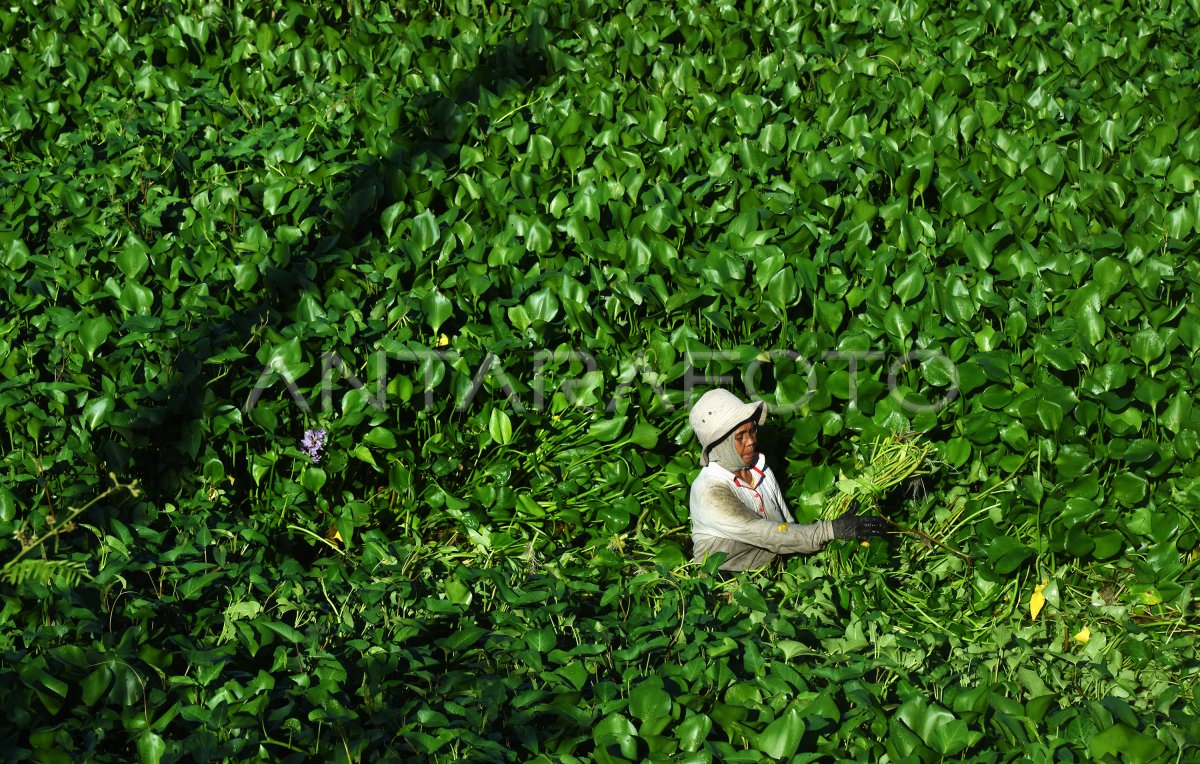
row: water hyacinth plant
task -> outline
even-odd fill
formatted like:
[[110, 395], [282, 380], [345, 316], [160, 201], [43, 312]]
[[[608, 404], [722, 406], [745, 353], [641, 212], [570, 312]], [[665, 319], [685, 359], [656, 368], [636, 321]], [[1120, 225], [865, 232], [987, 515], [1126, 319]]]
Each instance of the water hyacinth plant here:
[[868, 505], [875, 504], [892, 489], [910, 479], [931, 473], [936, 465], [931, 459], [932, 447], [915, 432], [896, 432], [886, 437], [873, 440], [866, 461], [858, 460], [858, 464], [865, 464], [860, 474], [852, 477], [840, 475], [834, 486], [834, 495], [824, 506], [823, 515], [824, 519], [832, 519], [844, 513], [855, 500]]
[[310, 429], [305, 432], [301, 442], [301, 450], [305, 452], [310, 458], [314, 464], [319, 463], [326, 443], [327, 431], [323, 429], [315, 430]]
[[[652, 3], [618, 0], [407, 3], [137, 3], [13, 1], [0, 22], [0, 144], [0, 413], [0, 684], [7, 702], [0, 761], [552, 761], [1200, 761], [1200, 400], [1200, 99], [1196, 95], [1200, 3]], [[751, 385], [774, 411], [761, 437], [792, 509], [807, 522], [859, 502], [905, 529], [866, 546], [842, 542], [724, 582], [691, 560], [687, 490], [697, 468], [687, 413], [694, 384]], [[910, 498], [904, 481], [925, 474], [926, 496]], [[107, 491], [110, 471], [142, 493]], [[889, 432], [921, 433], [886, 447]]]

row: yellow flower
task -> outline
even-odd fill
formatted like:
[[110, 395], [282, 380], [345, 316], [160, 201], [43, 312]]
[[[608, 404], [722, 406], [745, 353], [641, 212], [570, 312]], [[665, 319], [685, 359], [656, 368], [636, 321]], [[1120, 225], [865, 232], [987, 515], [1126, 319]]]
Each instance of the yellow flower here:
[[1075, 634], [1073, 638], [1078, 642], [1082, 644], [1087, 644], [1090, 639], [1090, 631], [1088, 627], [1084, 626], [1079, 632]]
[[1031, 620], [1035, 620], [1046, 602], [1045, 598], [1042, 593], [1048, 584], [1048, 580], [1044, 580], [1042, 583], [1036, 586], [1033, 593], [1030, 598], [1029, 607]]

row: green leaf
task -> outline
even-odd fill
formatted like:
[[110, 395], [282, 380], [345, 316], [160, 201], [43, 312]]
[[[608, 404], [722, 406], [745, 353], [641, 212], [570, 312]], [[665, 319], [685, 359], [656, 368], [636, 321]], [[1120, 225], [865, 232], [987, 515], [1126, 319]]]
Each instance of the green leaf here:
[[222, 482], [226, 473], [224, 465], [218, 457], [213, 457], [206, 460], [204, 464], [202, 473], [205, 479], [213, 484], [218, 484]]
[[1144, 329], [1137, 332], [1131, 340], [1130, 349], [1134, 356], [1146, 364], [1156, 360], [1165, 352], [1165, 344], [1157, 332], [1152, 329]]
[[6, 488], [0, 486], [0, 522], [10, 522], [15, 518], [16, 508], [16, 503], [14, 495]]
[[557, 641], [557, 636], [552, 628], [546, 626], [545, 628], [532, 630], [525, 635], [525, 640], [531, 649], [541, 653], [548, 653], [556, 647]]
[[619, 533], [627, 528], [632, 518], [631, 513], [622, 506], [606, 505], [600, 507], [597, 514], [608, 531], [612, 533]]
[[966, 722], [960, 719], [954, 719], [943, 723], [933, 729], [927, 742], [930, 747], [944, 756], [950, 757], [958, 754], [982, 738], [983, 733], [969, 728]]
[[225, 608], [223, 617], [227, 620], [250, 619], [254, 618], [261, 614], [263, 609], [261, 603], [253, 600], [248, 600], [240, 602], [234, 603]]
[[258, 283], [259, 273], [257, 266], [251, 262], [243, 262], [234, 266], [234, 287], [240, 291], [249, 291]]
[[549, 228], [540, 220], [536, 220], [529, 227], [526, 233], [525, 240], [525, 244], [527, 251], [538, 254], [542, 254], [549, 251], [553, 243], [553, 236]]
[[531, 295], [526, 302], [526, 313], [532, 321], [550, 322], [557, 316], [559, 308], [558, 301], [551, 290], [543, 289]]
[[1113, 477], [1112, 485], [1114, 497], [1122, 504], [1126, 506], [1137, 506], [1143, 502], [1147, 493], [1147, 481], [1138, 475], [1127, 472], [1120, 472]]
[[463, 628], [444, 638], [436, 640], [436, 644], [450, 652], [461, 652], [466, 650], [488, 633], [487, 629], [472, 625]]
[[368, 445], [379, 449], [390, 450], [397, 448], [397, 439], [391, 430], [385, 427], [372, 427], [363, 438], [363, 442]]
[[132, 234], [126, 241], [126, 246], [117, 256], [117, 265], [126, 277], [132, 280], [137, 280], [149, 265], [148, 249], [146, 243]]
[[439, 291], [432, 291], [422, 299], [422, 308], [428, 322], [433, 331], [437, 332], [449, 317], [453, 310], [452, 302]]
[[85, 706], [91, 707], [106, 694], [111, 684], [112, 678], [111, 670], [107, 666], [101, 665], [95, 669], [85, 677], [82, 683], [82, 698]]
[[94, 430], [101, 425], [106, 423], [109, 416], [115, 408], [115, 399], [111, 396], [106, 395], [89, 401], [83, 409], [83, 421], [89, 430]]
[[1179, 458], [1186, 460], [1192, 460], [1200, 451], [1200, 433], [1189, 427], [1183, 429], [1174, 440], [1173, 447], [1176, 454]]
[[402, 202], [397, 202], [386, 208], [382, 213], [380, 219], [381, 226], [385, 236], [390, 240], [397, 226], [398, 219], [405, 211], [408, 207]]
[[1101, 560], [1109, 559], [1117, 554], [1123, 547], [1125, 543], [1125, 539], [1121, 532], [1114, 530], [1097, 533], [1094, 537], [1094, 546], [1093, 555], [1096, 559]]
[[325, 472], [322, 468], [314, 466], [304, 467], [300, 482], [305, 488], [314, 493], [319, 492], [326, 482], [327, 477]]
[[1091, 306], [1084, 306], [1079, 312], [1076, 319], [1080, 335], [1084, 341], [1084, 347], [1096, 347], [1105, 337], [1107, 330], [1106, 324], [1102, 316]]
[[699, 750], [707, 740], [713, 725], [711, 717], [702, 713], [692, 713], [685, 718], [676, 729], [676, 735], [681, 749], [685, 751], [694, 752]]
[[469, 605], [473, 598], [473, 593], [469, 586], [456, 578], [448, 578], [445, 583], [445, 591], [447, 601], [459, 605]]
[[1016, 539], [1009, 536], [997, 536], [987, 547], [987, 559], [994, 574], [1001, 576], [1005, 576], [1011, 573], [1021, 566], [1032, 554], [1033, 550]]
[[1119, 761], [1134, 764], [1157, 761], [1163, 754], [1166, 748], [1159, 740], [1132, 729], [1120, 722], [1094, 735], [1088, 744], [1089, 753], [1098, 761], [1110, 756]]
[[939, 750], [934, 743], [938, 742], [939, 728], [953, 723], [956, 719], [953, 713], [935, 703], [929, 702], [921, 696], [914, 696], [902, 704], [896, 711], [897, 717], [929, 746]]
[[583, 689], [588, 683], [591, 678], [587, 669], [582, 662], [574, 662], [566, 665], [558, 669], [557, 673], [559, 677], [565, 680], [578, 691]]
[[1101, 287], [1102, 293], [1106, 301], [1119, 292], [1129, 282], [1128, 266], [1123, 262], [1109, 256], [1098, 261], [1093, 267], [1093, 277], [1097, 285]]
[[440, 228], [437, 220], [432, 211], [426, 210], [414, 218], [412, 224], [412, 231], [414, 243], [423, 251], [427, 251], [440, 239]]
[[762, 99], [756, 96], [739, 93], [735, 93], [731, 100], [733, 108], [736, 128], [742, 134], [756, 134], [762, 119]]
[[513, 325], [518, 331], [523, 332], [532, 325], [532, 320], [527, 311], [523, 305], [517, 305], [509, 308], [507, 312], [509, 319]]
[[734, 598], [734, 602], [750, 610], [761, 612], [769, 612], [769, 608], [766, 602], [758, 588], [752, 584], [747, 584], [740, 587], [735, 591]]
[[1171, 187], [1178, 193], [1191, 194], [1197, 185], [1197, 181], [1200, 180], [1200, 174], [1195, 166], [1187, 164], [1176, 164], [1167, 176], [1167, 183]]
[[634, 427], [629, 437], [629, 441], [639, 446], [644, 449], [650, 450], [656, 447], [661, 430], [647, 422], [641, 419]]
[[610, 442], [616, 439], [624, 428], [626, 421], [626, 417], [621, 416], [610, 419], [596, 421], [589, 427], [589, 436], [601, 442]]
[[1186, 239], [1191, 237], [1192, 232], [1196, 226], [1196, 219], [1191, 207], [1185, 204], [1177, 207], [1167, 214], [1165, 222], [1167, 236], [1174, 239]]
[[630, 712], [636, 718], [643, 720], [665, 717], [670, 714], [672, 707], [672, 700], [663, 688], [661, 680], [656, 677], [650, 677], [632, 690], [630, 696]]
[[906, 338], [912, 329], [912, 325], [904, 311], [899, 305], [894, 303], [889, 306], [884, 316], [884, 328], [892, 337], [902, 340]]
[[733, 159], [731, 154], [716, 154], [710, 163], [708, 170], [708, 176], [716, 180], [727, 181], [730, 173], [730, 169]]
[[1177, 436], [1185, 428], [1191, 417], [1192, 405], [1192, 400], [1190, 395], [1184, 392], [1180, 392], [1173, 398], [1164, 411], [1160, 419], [1163, 426]]
[[166, 744], [162, 737], [153, 732], [146, 730], [137, 739], [138, 760], [140, 764], [159, 764], [166, 750]]
[[6, 242], [4, 247], [3, 264], [12, 271], [18, 271], [22, 270], [29, 259], [30, 253], [27, 246], [21, 238], [11, 238]]
[[255, 625], [273, 633], [294, 644], [298, 644], [306, 641], [305, 635], [293, 627], [282, 622], [263, 617], [254, 620]]
[[266, 188], [263, 195], [263, 206], [265, 211], [272, 216], [276, 215], [279, 211], [284, 199], [292, 188], [285, 182], [276, 182]]
[[603, 719], [594, 727], [593, 736], [598, 746], [604, 748], [610, 745], [616, 745], [625, 759], [634, 760], [637, 756], [637, 730], [629, 720], [619, 713], [612, 713]]
[[488, 428], [489, 434], [495, 444], [502, 445], [507, 445], [512, 441], [513, 429], [510, 417], [507, 413], [498, 408], [493, 408], [490, 414]]
[[1037, 418], [1039, 423], [1044, 430], [1052, 434], [1057, 433], [1062, 424], [1064, 415], [1062, 406], [1050, 400], [1043, 399], [1038, 401], [1036, 411]]
[[365, 463], [378, 470], [379, 468], [374, 456], [364, 443], [356, 445], [348, 451], [348, 455], [353, 457]]
[[972, 450], [971, 442], [967, 438], [957, 437], [947, 441], [942, 448], [943, 459], [952, 467], [958, 468], [967, 463], [971, 456]]
[[89, 360], [93, 359], [96, 350], [105, 343], [113, 328], [111, 323], [107, 316], [101, 315], [87, 320], [81, 326], [80, 333], [83, 349]]
[[798, 750], [806, 728], [804, 721], [795, 705], [789, 705], [782, 715], [769, 724], [756, 738], [756, 747], [772, 758], [786, 760], [795, 755]]
[[1092, 519], [1099, 511], [1099, 505], [1094, 501], [1085, 497], [1072, 497], [1066, 500], [1065, 508], [1058, 519], [1068, 529], [1085, 523]]
[[133, 281], [128, 281], [124, 286], [120, 294], [118, 304], [128, 312], [136, 314], [145, 314], [150, 312], [154, 302], [154, 295], [149, 289]]
[[799, 297], [799, 287], [796, 281], [794, 273], [790, 267], [784, 267], [769, 280], [766, 290], [767, 297], [771, 304], [782, 310], [786, 310], [796, 302]]
[[900, 299], [902, 303], [907, 303], [917, 298], [925, 288], [925, 277], [920, 270], [910, 268], [897, 279], [893, 285], [893, 294]]

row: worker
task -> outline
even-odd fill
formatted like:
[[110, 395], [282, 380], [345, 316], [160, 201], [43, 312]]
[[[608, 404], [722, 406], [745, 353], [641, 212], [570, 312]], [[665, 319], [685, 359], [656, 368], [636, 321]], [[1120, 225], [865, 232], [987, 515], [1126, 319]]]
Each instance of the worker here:
[[694, 559], [697, 563], [717, 554], [725, 555], [718, 568], [722, 571], [740, 571], [762, 568], [782, 554], [819, 552], [832, 539], [862, 540], [890, 532], [890, 526], [881, 517], [858, 515], [856, 501], [846, 513], [833, 520], [804, 524], [795, 522], [764, 454], [758, 451], [757, 429], [767, 418], [764, 404], [746, 403], [727, 390], [717, 388], [706, 392], [692, 408], [688, 417], [701, 446], [701, 471], [692, 483], [689, 497]]

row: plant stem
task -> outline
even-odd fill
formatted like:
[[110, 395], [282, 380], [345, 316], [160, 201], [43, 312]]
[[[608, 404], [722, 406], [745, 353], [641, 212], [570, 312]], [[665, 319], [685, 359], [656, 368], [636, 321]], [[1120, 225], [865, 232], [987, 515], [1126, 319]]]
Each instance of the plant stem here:
[[895, 522], [888, 518], [883, 517], [884, 520], [901, 532], [918, 536], [927, 542], [935, 545], [953, 554], [966, 561], [969, 565], [973, 565], [973, 556], [955, 549], [948, 545], [919, 530], [914, 529], [903, 526]]
[[119, 482], [114, 473], [110, 473], [109, 477], [115, 484], [101, 493], [85, 504], [77, 508], [71, 508], [65, 520], [55, 523], [54, 527], [22, 548], [17, 554], [0, 568], [0, 578], [3, 578], [6, 573], [29, 552], [39, 547], [50, 538], [56, 537], [69, 528], [74, 519], [82, 513], [115, 492], [124, 490], [129, 492], [134, 498], [140, 497], [141, 493], [136, 480], [127, 484]]

